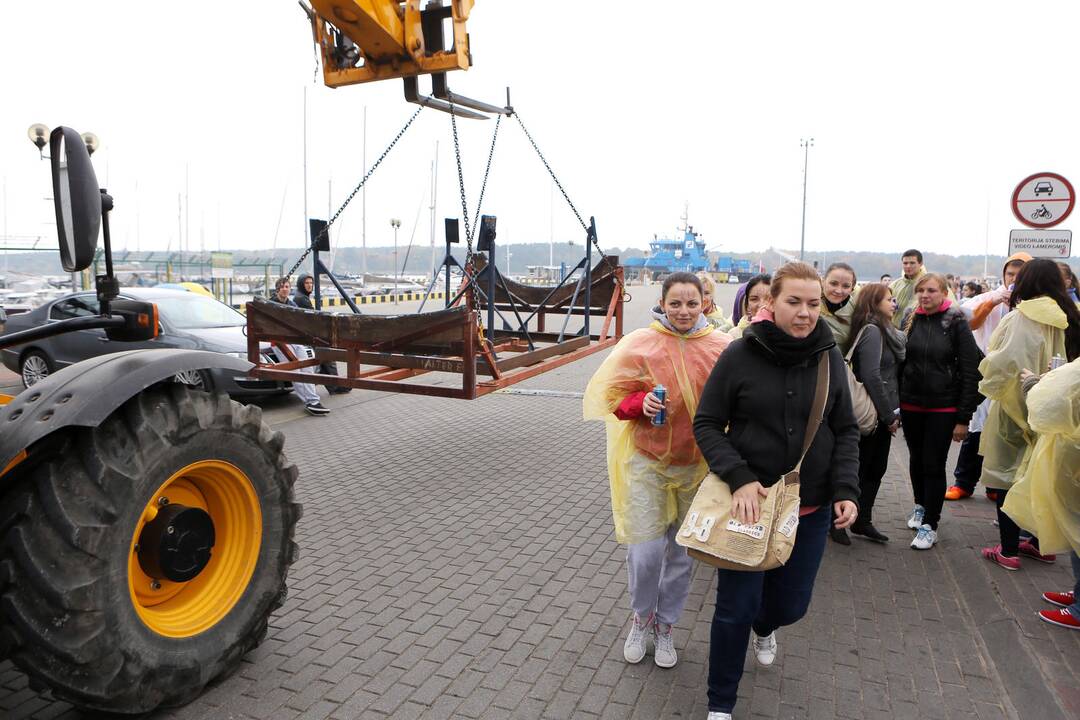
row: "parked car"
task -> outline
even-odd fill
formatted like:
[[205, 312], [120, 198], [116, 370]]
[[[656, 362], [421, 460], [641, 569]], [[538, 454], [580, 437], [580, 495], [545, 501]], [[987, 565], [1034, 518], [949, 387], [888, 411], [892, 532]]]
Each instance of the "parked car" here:
[[[247, 358], [247, 341], [244, 331], [246, 322], [243, 315], [215, 299], [183, 290], [132, 287], [122, 289], [121, 297], [153, 302], [158, 306], [160, 326], [158, 337], [146, 342], [121, 342], [109, 340], [103, 330], [83, 330], [36, 341], [0, 351], [0, 361], [8, 368], [21, 374], [24, 386], [28, 387], [61, 368], [99, 355], [133, 349], [170, 348], [208, 350]], [[234, 396], [272, 394], [290, 391], [291, 383], [252, 379], [227, 370], [213, 369], [177, 374], [174, 381], [208, 391], [223, 392]], [[98, 302], [94, 292], [81, 292], [61, 297], [26, 313], [11, 316], [3, 331], [7, 334], [74, 317], [98, 314]], [[272, 356], [269, 346], [263, 349], [264, 362]]]

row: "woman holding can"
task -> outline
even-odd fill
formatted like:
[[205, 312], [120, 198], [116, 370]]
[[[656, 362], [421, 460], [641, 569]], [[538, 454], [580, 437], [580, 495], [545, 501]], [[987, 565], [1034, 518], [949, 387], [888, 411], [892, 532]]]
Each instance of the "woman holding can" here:
[[[693, 438], [692, 424], [700, 393], [718, 357], [730, 341], [729, 336], [716, 330], [702, 315], [704, 295], [700, 278], [680, 271], [666, 278], [651, 326], [626, 334], [593, 376], [584, 394], [584, 417], [606, 421], [607, 459], [616, 541], [627, 545], [627, 569], [632, 621], [624, 646], [624, 659], [635, 664], [645, 657], [648, 639], [655, 640], [654, 662], [661, 667], [672, 667], [678, 662], [671, 633], [689, 594], [691, 562], [684, 549], [675, 543], [675, 534], [707, 468]], [[656, 396], [657, 386], [662, 386], [663, 399]]]

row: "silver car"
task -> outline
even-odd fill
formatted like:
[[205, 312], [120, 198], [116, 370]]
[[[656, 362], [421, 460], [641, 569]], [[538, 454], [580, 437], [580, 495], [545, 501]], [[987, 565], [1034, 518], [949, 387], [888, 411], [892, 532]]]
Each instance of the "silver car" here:
[[[28, 387], [61, 368], [99, 355], [133, 349], [170, 348], [209, 350], [247, 358], [244, 315], [208, 296], [181, 290], [136, 287], [122, 289], [120, 296], [155, 303], [158, 308], [160, 326], [158, 337], [146, 342], [121, 342], [108, 340], [103, 329], [83, 330], [51, 337], [0, 351], [0, 359], [6, 367], [21, 374], [24, 386]], [[291, 390], [291, 383], [252, 379], [226, 370], [212, 369], [179, 373], [174, 380], [200, 389], [237, 396], [282, 393]], [[26, 313], [11, 316], [3, 330], [6, 334], [70, 318], [98, 314], [99, 308], [95, 292], [81, 292], [62, 297]], [[269, 361], [270, 350], [269, 346], [261, 349], [264, 361]]]

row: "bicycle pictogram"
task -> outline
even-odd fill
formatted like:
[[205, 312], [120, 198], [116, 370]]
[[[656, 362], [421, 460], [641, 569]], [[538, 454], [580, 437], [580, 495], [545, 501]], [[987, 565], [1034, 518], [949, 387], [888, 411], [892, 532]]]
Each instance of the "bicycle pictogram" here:
[[1049, 220], [1053, 218], [1053, 214], [1047, 208], [1045, 204], [1041, 204], [1039, 208], [1032, 212], [1030, 216], [1032, 220]]

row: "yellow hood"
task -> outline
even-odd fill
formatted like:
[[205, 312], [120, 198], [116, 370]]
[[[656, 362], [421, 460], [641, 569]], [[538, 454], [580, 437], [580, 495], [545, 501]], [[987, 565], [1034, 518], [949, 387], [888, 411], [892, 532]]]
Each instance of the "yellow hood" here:
[[1047, 296], [1043, 296], [1020, 302], [1016, 309], [1027, 318], [1036, 322], [1063, 330], [1068, 327], [1068, 318], [1054, 299]]

